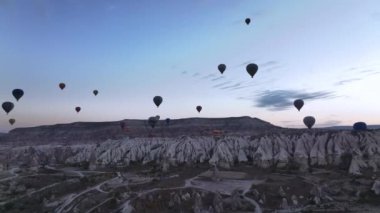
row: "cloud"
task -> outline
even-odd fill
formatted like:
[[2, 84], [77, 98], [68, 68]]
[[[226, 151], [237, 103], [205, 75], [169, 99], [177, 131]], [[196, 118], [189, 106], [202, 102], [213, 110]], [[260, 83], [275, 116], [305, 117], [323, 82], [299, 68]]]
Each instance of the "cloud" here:
[[306, 92], [301, 91], [289, 90], [278, 90], [270, 91], [272, 90], [267, 90], [259, 93], [257, 98], [247, 97], [242, 99], [250, 99], [254, 101], [256, 107], [266, 108], [272, 111], [278, 111], [285, 110], [292, 106], [295, 99], [311, 100], [326, 99], [335, 97], [331, 91]]
[[182, 71], [181, 74], [183, 75], [187, 74], [187, 71]]
[[233, 81], [227, 81], [222, 83], [212, 86], [214, 87], [212, 88], [217, 88], [223, 86], [224, 86], [232, 82]]
[[222, 76], [215, 78], [211, 79], [211, 81], [217, 81], [222, 79], [226, 77], [223, 76]]
[[259, 65], [260, 67], [261, 68], [273, 66], [277, 65], [279, 63], [277, 61], [271, 60], [272, 61], [268, 61], [264, 63]]
[[210, 74], [208, 75], [201, 78], [203, 79], [208, 79], [216, 76], [216, 74]]
[[321, 127], [327, 127], [336, 126], [342, 123], [341, 121], [337, 120], [327, 120], [329, 121], [324, 121], [326, 122], [316, 124], [316, 126]]
[[196, 77], [200, 75], [201, 74], [197, 72], [193, 74], [192, 77]]
[[353, 79], [348, 79], [339, 81], [335, 83], [336, 86], [340, 86], [345, 84], [357, 81], [359, 81], [362, 79], [358, 78], [351, 78]]
[[232, 88], [236, 88], [240, 86], [242, 86], [240, 85], [244, 82], [238, 82], [240, 83], [236, 83], [236, 84], [224, 87], [220, 88], [223, 90]]

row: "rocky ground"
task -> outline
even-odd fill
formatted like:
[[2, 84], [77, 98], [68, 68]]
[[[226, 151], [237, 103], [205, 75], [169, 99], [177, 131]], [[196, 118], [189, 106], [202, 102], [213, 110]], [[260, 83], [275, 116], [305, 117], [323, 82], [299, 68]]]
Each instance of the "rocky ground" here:
[[276, 212], [380, 212], [380, 191], [379, 181], [375, 179], [380, 173], [368, 172], [360, 176], [348, 175], [346, 171], [336, 169], [322, 169], [316, 168], [312, 173], [284, 170], [276, 170], [260, 169], [248, 164], [242, 164], [228, 170], [205, 164], [194, 166], [173, 167], [165, 172], [153, 165], [133, 166], [126, 168], [95, 170], [91, 171], [75, 168], [46, 166], [45, 168], [16, 168], [0, 173], [0, 212], [116, 212]]
[[[193, 212], [197, 213], [248, 212], [380, 212], [380, 130], [358, 132], [346, 130], [288, 130], [275, 127], [261, 120], [245, 117], [220, 119], [184, 119], [173, 122], [173, 131], [166, 126], [153, 130], [161, 135], [145, 137], [142, 121], [129, 121], [135, 136], [120, 132], [117, 122], [103, 123], [79, 123], [22, 129], [18, 129], [0, 137], [0, 212], [21, 212], [30, 213], [53, 212], [57, 213], [72, 212], [121, 212]], [[223, 134], [215, 136], [198, 130], [201, 125], [224, 130]]]

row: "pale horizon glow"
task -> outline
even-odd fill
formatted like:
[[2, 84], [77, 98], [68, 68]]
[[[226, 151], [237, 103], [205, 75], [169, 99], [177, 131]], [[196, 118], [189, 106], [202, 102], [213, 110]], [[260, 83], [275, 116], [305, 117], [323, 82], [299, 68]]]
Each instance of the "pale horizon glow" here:
[[[316, 117], [316, 127], [350, 125], [358, 121], [363, 121], [370, 125], [380, 124], [380, 100], [378, 96], [380, 77], [380, 2], [376, 0], [361, 1], [357, 0], [313, 0], [309, 1], [273, 0], [238, 0], [197, 0], [180, 2], [173, 0], [154, 1], [148, 0], [132, 1], [110, 0], [79, 1], [69, 0], [58, 1], [40, 0], [25, 1], [19, 0], [2, 0], [0, 6], [0, 102], [12, 101], [16, 106], [8, 116], [1, 108], [0, 117], [0, 132], [6, 132], [13, 128], [83, 121], [115, 121], [125, 119], [145, 119], [154, 115], [172, 119], [192, 117], [232, 117], [245, 116], [256, 117], [281, 127], [303, 127], [302, 118], [309, 115]], [[298, 97], [306, 97], [304, 108], [299, 112], [287, 102]], [[244, 70], [247, 63], [259, 64], [259, 70], [253, 79]], [[11, 93], [14, 88], [22, 88], [26, 95], [17, 103]], [[155, 95], [161, 95], [164, 100], [159, 109], [151, 101]], [[227, 69], [222, 76], [216, 68], [221, 63], [227, 64]], [[59, 82], [65, 82], [67, 86], [62, 92], [58, 87]], [[8, 118], [16, 118], [16, 124], [10, 127]], [[200, 114], [194, 108], [200, 104], [204, 108]], [[252, 21], [248, 27], [244, 22], [246, 17], [250, 17]], [[79, 114], [73, 109], [80, 105], [83, 109]], [[95, 89], [99, 90], [99, 95], [95, 97], [91, 92]]]

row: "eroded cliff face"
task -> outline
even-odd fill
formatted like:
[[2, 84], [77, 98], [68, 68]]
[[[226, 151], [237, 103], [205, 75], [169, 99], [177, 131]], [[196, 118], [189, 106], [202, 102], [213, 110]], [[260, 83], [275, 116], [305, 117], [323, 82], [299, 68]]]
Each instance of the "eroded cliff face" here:
[[[126, 120], [114, 122], [80, 122], [68, 124], [58, 124], [56, 125], [14, 129], [7, 134], [0, 136], [0, 145], [8, 144], [17, 146], [28, 145], [35, 145], [56, 144], [67, 145], [100, 143], [109, 139], [114, 140], [122, 139], [126, 137], [134, 138], [149, 137], [166, 137], [175, 138], [183, 135], [192, 136], [211, 136], [214, 130], [222, 132], [225, 135], [235, 136], [244, 135], [259, 135], [283, 129], [256, 118], [246, 117], [233, 117], [229, 118], [198, 118], [172, 119], [168, 125], [165, 120], [161, 120], [157, 123], [156, 127], [152, 129], [149, 125], [146, 120]], [[123, 129], [121, 127], [121, 121], [125, 125]]]
[[183, 164], [193, 164], [206, 162], [224, 167], [231, 167], [239, 163], [250, 163], [261, 168], [296, 167], [303, 169], [309, 169], [316, 166], [344, 166], [351, 174], [360, 174], [364, 169], [369, 168], [376, 171], [380, 165], [380, 131], [356, 132], [346, 131], [328, 132], [309, 131], [305, 132], [272, 133], [259, 136], [223, 136], [219, 137], [205, 136], [157, 137], [149, 138], [134, 138], [126, 137], [120, 139], [88, 144], [66, 145], [44, 145], [9, 147], [4, 152], [6, 161], [10, 164], [25, 164], [29, 166], [52, 164], [74, 164], [89, 163], [98, 167], [109, 166], [127, 166], [133, 162], [144, 164], [149, 163], [155, 163], [160, 164], [169, 162], [171, 166]]

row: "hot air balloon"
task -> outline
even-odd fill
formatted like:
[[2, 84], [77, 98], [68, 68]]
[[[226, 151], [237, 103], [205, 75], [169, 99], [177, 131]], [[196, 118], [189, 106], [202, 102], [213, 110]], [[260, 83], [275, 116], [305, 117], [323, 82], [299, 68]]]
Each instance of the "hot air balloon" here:
[[293, 104], [294, 104], [294, 105], [298, 110], [299, 112], [300, 110], [303, 106], [304, 105], [304, 101], [302, 99], [298, 99], [296, 100], [295, 100]]
[[120, 126], [122, 130], [123, 129], [125, 128], [125, 122], [120, 122]]
[[13, 107], [14, 109], [14, 104], [11, 102], [4, 102], [2, 105], [3, 110], [8, 114], [11, 110], [12, 112]]
[[310, 116], [306, 116], [303, 120], [304, 124], [310, 129], [312, 128], [315, 123], [315, 121], [316, 121], [314, 117]]
[[153, 101], [157, 107], [159, 107], [163, 100], [164, 99], [160, 96], [155, 96], [153, 99]]
[[202, 106], [197, 106], [196, 109], [200, 114], [201, 109], [202, 111]]
[[251, 21], [251, 19], [250, 18], [246, 18], [245, 21], [246, 24], [249, 25]]
[[24, 91], [21, 89], [14, 89], [12, 92], [13, 95], [17, 101], [24, 95]]
[[171, 120], [172, 119], [168, 118], [165, 120], [167, 125], [169, 125]]
[[76, 107], [75, 110], [78, 114], [81, 110], [81, 107]]
[[98, 90], [94, 90], [93, 93], [96, 97], [98, 93]]
[[252, 63], [250, 65], [249, 63], [246, 67], [246, 70], [249, 74], [251, 77], [252, 79], [253, 77], [256, 73], [258, 70], [258, 66], [256, 64]]
[[152, 127], [150, 128], [154, 128], [158, 120], [156, 119], [158, 118], [151, 116], [153, 117], [149, 117], [148, 122], [148, 124]]
[[363, 131], [367, 130], [367, 124], [364, 122], [357, 122], [353, 125], [353, 129], [356, 131]]
[[64, 83], [60, 83], [59, 86], [59, 87], [62, 91], [66, 86]]
[[225, 64], [222, 64], [218, 65], [218, 70], [219, 70], [222, 75], [223, 73], [226, 69], [226, 65]]
[[161, 118], [159, 117], [161, 116], [157, 115], [155, 117], [157, 121]]
[[9, 122], [12, 126], [14, 124], [16, 120], [14, 119], [9, 119]]

